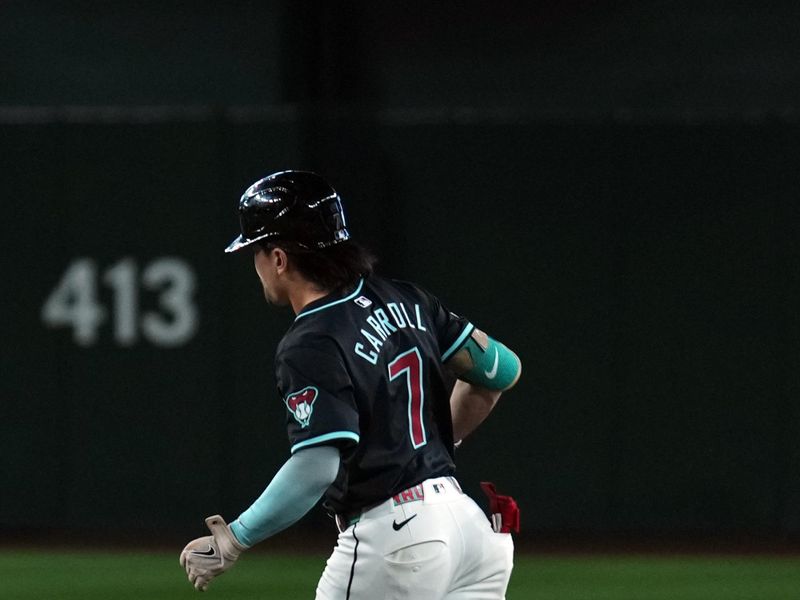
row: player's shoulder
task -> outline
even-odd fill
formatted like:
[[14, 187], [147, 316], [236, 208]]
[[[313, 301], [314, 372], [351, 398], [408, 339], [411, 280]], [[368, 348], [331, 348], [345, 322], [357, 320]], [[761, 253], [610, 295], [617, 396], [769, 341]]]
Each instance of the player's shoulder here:
[[314, 349], [320, 351], [330, 351], [335, 350], [337, 346], [334, 334], [321, 328], [310, 326], [306, 323], [302, 324], [293, 325], [286, 333], [280, 341], [276, 349], [276, 356], [292, 353], [306, 349]]
[[317, 331], [312, 331], [305, 329], [288, 332], [278, 344], [274, 357], [274, 367], [279, 374], [286, 367], [311, 371], [338, 365], [342, 362], [342, 349], [333, 336]]
[[365, 288], [365, 278], [361, 278], [354, 286], [347, 290], [329, 294], [310, 303], [299, 312], [279, 343], [276, 349], [276, 361], [283, 355], [295, 353], [311, 349], [317, 352], [336, 353], [339, 349], [338, 339], [346, 328], [349, 320], [348, 315], [356, 305], [352, 302], [358, 298]]

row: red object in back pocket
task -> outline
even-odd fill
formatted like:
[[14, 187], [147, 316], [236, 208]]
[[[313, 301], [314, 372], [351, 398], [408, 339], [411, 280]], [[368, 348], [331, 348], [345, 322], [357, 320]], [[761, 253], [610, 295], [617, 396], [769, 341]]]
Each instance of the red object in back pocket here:
[[519, 533], [520, 517], [520, 512], [517, 504], [512, 496], [498, 495], [494, 484], [490, 482], [481, 482], [480, 485], [484, 493], [489, 499], [490, 504], [489, 509], [491, 514], [497, 514], [501, 515], [501, 533], [509, 533], [513, 530], [515, 533]]

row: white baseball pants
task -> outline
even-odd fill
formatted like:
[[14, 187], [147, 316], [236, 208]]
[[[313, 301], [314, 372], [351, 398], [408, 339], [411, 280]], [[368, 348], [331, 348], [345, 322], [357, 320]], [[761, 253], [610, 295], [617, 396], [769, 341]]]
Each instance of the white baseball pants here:
[[513, 565], [513, 542], [510, 534], [495, 533], [480, 507], [469, 497], [463, 493], [453, 478], [442, 477], [423, 481], [424, 499], [398, 504], [390, 499], [362, 514], [359, 521], [342, 531], [317, 587], [315, 600], [504, 600]]

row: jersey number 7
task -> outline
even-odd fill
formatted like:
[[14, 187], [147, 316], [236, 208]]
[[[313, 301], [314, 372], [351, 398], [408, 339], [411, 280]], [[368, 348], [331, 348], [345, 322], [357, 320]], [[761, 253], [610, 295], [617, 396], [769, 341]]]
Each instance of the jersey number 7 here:
[[418, 348], [415, 347], [397, 356], [388, 366], [390, 382], [405, 374], [408, 393], [408, 408], [409, 432], [413, 448], [417, 449], [427, 443], [426, 435], [423, 420], [424, 395], [422, 371], [422, 359]]

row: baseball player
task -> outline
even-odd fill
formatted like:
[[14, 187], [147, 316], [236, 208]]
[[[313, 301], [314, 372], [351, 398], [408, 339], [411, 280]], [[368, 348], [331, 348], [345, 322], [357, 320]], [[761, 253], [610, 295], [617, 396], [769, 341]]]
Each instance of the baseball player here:
[[337, 544], [317, 585], [316, 600], [368, 600], [401, 598], [467, 600], [504, 598], [512, 567], [513, 544], [508, 531], [517, 515], [507, 505], [494, 516], [494, 528], [475, 502], [463, 493], [454, 476], [454, 447], [486, 418], [503, 392], [516, 384], [522, 370], [518, 356], [463, 318], [446, 310], [435, 296], [411, 283], [386, 279], [372, 274], [374, 258], [350, 238], [340, 197], [322, 177], [307, 171], [282, 171], [259, 180], [246, 190], [238, 205], [242, 233], [225, 251], [234, 252], [249, 246], [254, 252], [255, 268], [269, 304], [290, 305], [297, 316], [276, 350], [275, 365], [279, 393], [286, 407], [291, 456], [256, 501], [229, 525], [219, 515], [205, 519], [212, 535], [192, 540], [179, 557], [195, 589], [205, 590], [214, 578], [229, 569], [245, 550], [296, 522], [324, 496], [326, 508], [334, 515], [339, 531]]

